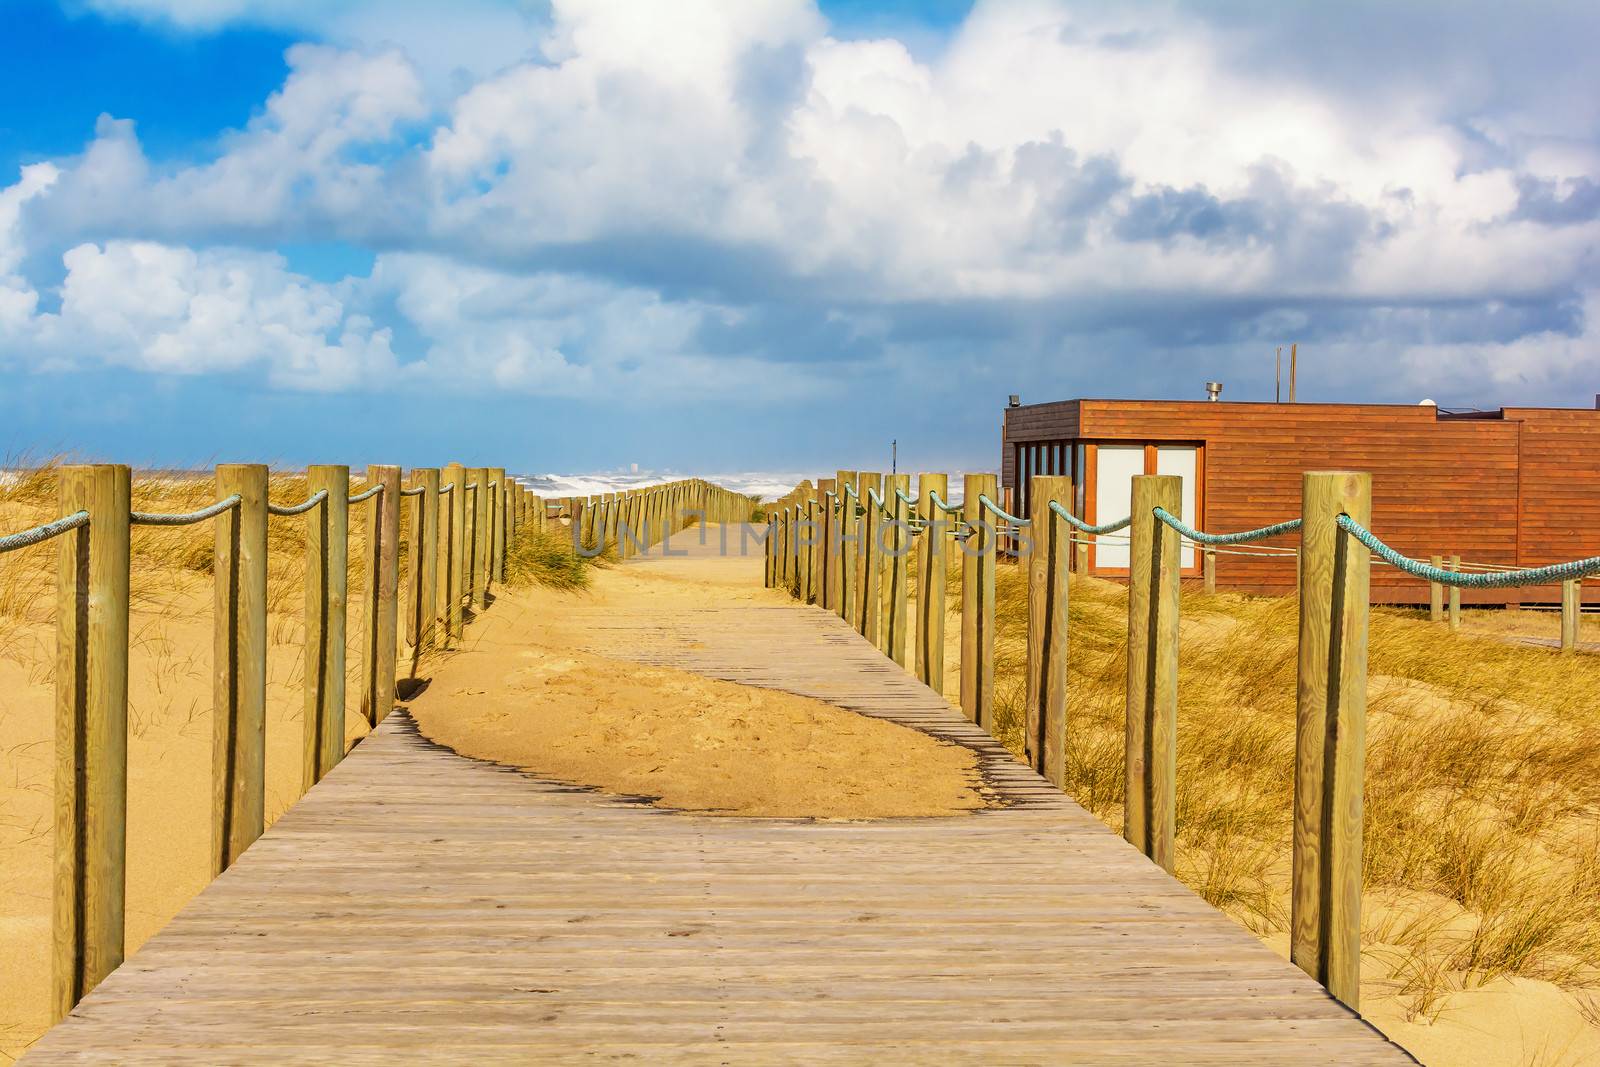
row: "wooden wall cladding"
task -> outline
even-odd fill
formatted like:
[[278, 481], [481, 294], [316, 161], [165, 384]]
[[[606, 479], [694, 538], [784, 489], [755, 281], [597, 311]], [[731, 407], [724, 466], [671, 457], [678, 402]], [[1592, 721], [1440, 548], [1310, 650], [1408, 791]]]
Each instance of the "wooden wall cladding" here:
[[[1457, 554], [1470, 562], [1530, 566], [1600, 553], [1600, 411], [1513, 408], [1484, 417], [1452, 417], [1425, 406], [1080, 400], [1008, 409], [1002, 453], [1013, 480], [1015, 443], [1071, 437], [1082, 441], [1201, 442], [1205, 444], [1203, 525], [1208, 531], [1223, 532], [1252, 528], [1299, 515], [1302, 472], [1345, 468], [1373, 474], [1373, 531], [1398, 550], [1414, 557]], [[1294, 561], [1224, 555], [1217, 562], [1219, 587], [1275, 595], [1294, 591]], [[1427, 603], [1429, 586], [1377, 565], [1371, 575], [1374, 602]], [[1462, 593], [1467, 603], [1558, 602], [1559, 587]], [[1591, 588], [1585, 599], [1600, 602], [1600, 589]], [[1295, 545], [1289, 536], [1272, 543]]]

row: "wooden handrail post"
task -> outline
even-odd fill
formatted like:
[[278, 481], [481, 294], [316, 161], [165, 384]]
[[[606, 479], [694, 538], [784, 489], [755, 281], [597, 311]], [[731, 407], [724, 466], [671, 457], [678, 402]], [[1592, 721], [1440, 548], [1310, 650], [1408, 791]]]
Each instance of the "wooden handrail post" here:
[[504, 468], [489, 468], [489, 475], [493, 487], [491, 497], [492, 529], [491, 534], [493, 543], [489, 576], [486, 581], [486, 588], [504, 580], [504, 557], [510, 530], [510, 522], [507, 505], [509, 493]]
[[817, 478], [816, 483], [816, 573], [813, 577], [813, 583], [819, 608], [834, 609], [834, 572], [838, 567], [838, 553], [834, 551], [834, 502], [826, 495], [834, 491], [834, 478]]
[[489, 486], [489, 468], [475, 467], [468, 472], [469, 481], [478, 486], [471, 502], [472, 514], [470, 526], [472, 532], [471, 561], [471, 605], [475, 611], [482, 611], [487, 605], [490, 566], [491, 510], [491, 490]]
[[215, 468], [218, 499], [238, 493], [241, 504], [217, 516], [214, 521], [214, 657], [212, 874], [218, 874], [227, 869], [263, 832], [265, 799], [265, 735], [267, 548], [267, 467], [262, 464], [227, 464]]
[[789, 507], [786, 503], [775, 512], [776, 524], [775, 558], [774, 563], [775, 577], [778, 587], [788, 591], [789, 583], [789, 561], [788, 541], [790, 530]]
[[415, 676], [421, 656], [434, 648], [437, 642], [436, 630], [440, 517], [440, 472], [436, 467], [411, 470], [412, 488], [421, 487], [422, 493], [415, 500], [411, 558], [412, 576], [412, 598], [410, 624], [413, 653], [411, 673]]
[[917, 678], [937, 692], [943, 693], [947, 558], [947, 532], [950, 526], [943, 511], [933, 503], [932, 494], [936, 492], [942, 501], [948, 497], [948, 475], [940, 473], [919, 473], [917, 477], [918, 493], [918, 515], [926, 525], [922, 531], [919, 555], [919, 594], [915, 644], [914, 667]]
[[[1430, 582], [1430, 621], [1434, 623], [1440, 623], [1444, 621], [1444, 586], [1438, 582]], [[1430, 557], [1431, 566], [1436, 569], [1442, 569], [1444, 561], [1441, 555], [1435, 554]]]
[[1560, 647], [1563, 652], [1575, 652], [1578, 646], [1581, 614], [1581, 583], [1577, 580], [1570, 580], [1562, 582], [1561, 616], [1561, 634]]
[[969, 719], [986, 730], [993, 730], [993, 664], [996, 533], [994, 524], [979, 501], [981, 495], [994, 501], [997, 478], [994, 474], [964, 474], [962, 516], [972, 533], [962, 542], [962, 619], [960, 677], [961, 706]]
[[838, 567], [838, 556], [836, 538], [837, 513], [835, 509], [836, 499], [830, 498], [829, 494], [836, 492], [836, 478], [818, 478], [818, 524], [817, 572], [816, 576], [817, 604], [828, 610], [836, 610], [836, 574]]
[[849, 470], [837, 470], [835, 480], [840, 508], [837, 525], [838, 544], [832, 547], [838, 558], [835, 605], [840, 616], [854, 627], [856, 623], [856, 601], [857, 597], [856, 560], [859, 535], [855, 500], [846, 493], [844, 488], [847, 484], [855, 491], [859, 473]]
[[887, 478], [885, 484], [885, 502], [889, 512], [882, 532], [882, 543], [878, 546], [883, 560], [882, 577], [882, 649], [889, 658], [902, 667], [907, 667], [909, 607], [908, 590], [908, 553], [910, 548], [909, 513], [906, 505], [895, 491], [899, 490], [909, 495], [910, 479], [908, 474], [894, 474]]
[[123, 960], [125, 892], [131, 474], [124, 465], [73, 465], [59, 469], [58, 500], [62, 516], [87, 510], [91, 521], [58, 537], [56, 672], [55, 806], [52, 1016], [58, 1021]]
[[1202, 562], [1203, 591], [1209, 595], [1216, 593], [1216, 549], [1211, 546], [1201, 546]]
[[764, 587], [773, 588], [775, 584], [775, 564], [776, 558], [775, 543], [777, 522], [774, 514], [769, 513], [767, 520], [767, 536], [763, 539], [764, 561]]
[[1178, 533], [1154, 517], [1153, 510], [1158, 506], [1181, 519], [1182, 481], [1178, 476], [1143, 475], [1132, 478], [1125, 754], [1126, 770], [1124, 837], [1170, 873], [1175, 864], [1175, 802], [1180, 550]]
[[1359, 1005], [1363, 801], [1370, 551], [1336, 525], [1341, 512], [1370, 527], [1371, 478], [1364, 472], [1307, 472], [1303, 477], [1294, 821], [1293, 825], [1291, 959], [1353, 1010]]
[[860, 609], [860, 633], [875, 647], [880, 647], [880, 632], [882, 620], [882, 593], [881, 530], [883, 522], [882, 508], [874, 502], [871, 494], [875, 491], [881, 496], [886, 478], [880, 473], [863, 472], [860, 476], [862, 501], [867, 513], [863, 516], [861, 535], [862, 541], [858, 574]]
[[[1452, 632], [1459, 631], [1461, 620], [1461, 590], [1459, 585], [1450, 585], [1448, 592], [1448, 627]], [[1461, 571], [1461, 556], [1452, 554], [1450, 558], [1449, 570], [1456, 572]]]
[[348, 562], [349, 466], [340, 465], [312, 465], [307, 468], [308, 495], [325, 490], [328, 499], [307, 513], [305, 597], [305, 645], [302, 788], [307, 791], [340, 761], [344, 755], [345, 722]]
[[1031, 524], [1028, 533], [1031, 544], [1028, 556], [1028, 627], [1026, 704], [1024, 748], [1030, 766], [1058, 787], [1065, 787], [1065, 734], [1068, 604], [1067, 574], [1070, 568], [1069, 525], [1048, 506], [1052, 501], [1069, 508], [1073, 497], [1073, 480], [1064, 476], [1032, 476], [1029, 495]]
[[453, 486], [448, 498], [447, 529], [441, 546], [447, 557], [441, 575], [443, 591], [442, 602], [446, 624], [445, 634], [447, 645], [458, 640], [464, 633], [463, 602], [467, 590], [466, 569], [467, 542], [466, 538], [467, 494], [465, 489], [468, 479], [467, 469], [462, 464], [449, 464], [442, 470], [442, 481]]
[[814, 492], [805, 502], [805, 525], [803, 531], [804, 558], [805, 562], [803, 578], [805, 592], [801, 599], [805, 603], [816, 603], [820, 600], [819, 573], [823, 554], [822, 550], [820, 509], [817, 497], [821, 494]]
[[375, 563], [366, 597], [370, 621], [367, 630], [366, 682], [362, 700], [362, 711], [370, 726], [376, 726], [390, 711], [394, 701], [398, 647], [398, 550], [400, 507], [400, 467], [387, 465], [370, 465], [367, 471], [368, 483], [383, 485], [383, 490], [370, 501], [369, 558]]

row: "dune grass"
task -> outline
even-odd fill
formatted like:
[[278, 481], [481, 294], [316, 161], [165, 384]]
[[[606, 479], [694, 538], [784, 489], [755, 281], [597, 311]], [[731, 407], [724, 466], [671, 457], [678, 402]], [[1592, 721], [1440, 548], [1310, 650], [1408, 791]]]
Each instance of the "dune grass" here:
[[[542, 531], [524, 527], [509, 541], [505, 561], [505, 584], [513, 589], [539, 585], [561, 589], [581, 589], [589, 585], [593, 568], [601, 564], [601, 557], [584, 557], [575, 551], [570, 533], [563, 527]], [[614, 552], [614, 546], [608, 546], [608, 552]]]
[[[1507, 975], [1545, 979], [1585, 996], [1600, 983], [1600, 660], [1448, 633], [1411, 611], [1376, 609], [1371, 620], [1364, 844], [1364, 948], [1414, 1015], [1433, 1017], [1448, 992]], [[1279, 933], [1287, 927], [1295, 718], [1297, 601], [1211, 594], [1185, 587], [1180, 638], [1177, 833], [1179, 878], [1259, 935]], [[1127, 589], [1113, 582], [1073, 578], [1071, 587], [1067, 791], [1108, 825], [1121, 829]], [[996, 602], [996, 735], [1021, 755], [1027, 626], [1025, 582], [1015, 567], [998, 567]]]

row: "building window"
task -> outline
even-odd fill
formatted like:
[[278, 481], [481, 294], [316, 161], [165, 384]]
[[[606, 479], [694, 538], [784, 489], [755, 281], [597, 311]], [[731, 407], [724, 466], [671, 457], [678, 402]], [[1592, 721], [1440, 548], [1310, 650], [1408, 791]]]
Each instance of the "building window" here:
[[[1200, 527], [1202, 493], [1203, 447], [1191, 444], [1117, 443], [1088, 445], [1093, 487], [1086, 496], [1093, 509], [1086, 519], [1096, 525], [1128, 516], [1131, 508], [1131, 481], [1136, 475], [1152, 474], [1175, 475], [1182, 479], [1182, 519]], [[1093, 551], [1092, 566], [1097, 571], [1126, 572], [1130, 563], [1130, 545], [1126, 533], [1098, 537]], [[1185, 571], [1197, 570], [1198, 560], [1194, 545], [1184, 543], [1180, 555], [1180, 568]]]

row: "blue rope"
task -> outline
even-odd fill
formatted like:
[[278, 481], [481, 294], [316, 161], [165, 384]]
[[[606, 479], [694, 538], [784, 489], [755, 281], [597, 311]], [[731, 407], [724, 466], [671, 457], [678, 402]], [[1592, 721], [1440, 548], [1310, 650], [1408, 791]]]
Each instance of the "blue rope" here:
[[279, 516], [293, 516], [306, 513], [329, 497], [327, 489], [323, 489], [318, 491], [301, 504], [295, 505], [275, 505], [268, 501], [267, 510], [270, 515]]
[[1030, 526], [1030, 520], [1020, 518], [1005, 511], [997, 505], [985, 495], [979, 495], [979, 504], [997, 516], [1009, 522], [1019, 526]]
[[0, 553], [7, 552], [40, 543], [48, 540], [58, 535], [87, 524], [90, 518], [88, 511], [81, 510], [64, 517], [42, 525], [10, 535], [0, 536]]
[[182, 526], [197, 523], [221, 514], [240, 504], [242, 499], [239, 494], [232, 494], [224, 499], [193, 512], [185, 513], [160, 513], [130, 512], [130, 522], [134, 525], [161, 526]]
[[948, 514], [956, 514], [961, 512], [962, 508], [958, 505], [952, 505], [945, 502], [936, 490], [930, 489], [929, 492], [933, 504], [941, 510]]
[[1489, 589], [1549, 584], [1582, 578], [1600, 571], [1600, 556], [1535, 568], [1485, 573], [1471, 573], [1440, 569], [1400, 554], [1348, 515], [1337, 516], [1337, 524], [1386, 562], [1407, 573], [1431, 582], [1457, 587]]
[[1117, 521], [1096, 526], [1089, 525], [1072, 515], [1055, 500], [1051, 500], [1048, 505], [1051, 511], [1062, 518], [1075, 528], [1084, 533], [1094, 535], [1108, 534], [1116, 532], [1128, 527], [1131, 523], [1131, 516]]
[[1302, 526], [1302, 520], [1298, 518], [1250, 530], [1227, 534], [1207, 534], [1191, 528], [1159, 506], [1154, 509], [1155, 517], [1177, 532], [1183, 537], [1200, 544], [1211, 545], [1227, 545], [1245, 543], [1261, 540], [1297, 530]]

